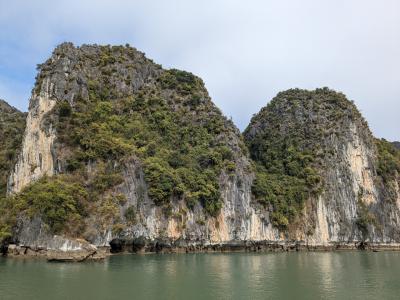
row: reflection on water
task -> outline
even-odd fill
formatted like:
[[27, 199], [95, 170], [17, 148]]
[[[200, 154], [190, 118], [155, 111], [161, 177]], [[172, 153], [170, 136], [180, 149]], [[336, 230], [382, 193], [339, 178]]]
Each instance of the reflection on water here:
[[101, 263], [84, 263], [78, 264], [50, 263], [34, 260], [0, 259], [0, 299], [168, 299], [398, 299], [400, 294], [400, 252], [382, 252], [378, 253], [360, 252], [304, 253], [294, 253], [250, 254], [246, 253], [216, 254], [137, 255], [126, 255], [114, 256]]
[[335, 289], [334, 282], [335, 284], [334, 275], [335, 266], [342, 268], [341, 262], [338, 258], [341, 256], [330, 255], [316, 256], [317, 263], [315, 264], [316, 268], [316, 272], [320, 278], [321, 282], [320, 286], [324, 289], [323, 294], [333, 293]]

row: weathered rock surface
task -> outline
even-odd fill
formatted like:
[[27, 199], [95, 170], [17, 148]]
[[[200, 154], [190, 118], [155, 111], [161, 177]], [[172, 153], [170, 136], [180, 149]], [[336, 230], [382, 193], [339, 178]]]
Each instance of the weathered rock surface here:
[[[82, 239], [71, 239], [56, 235], [52, 236], [42, 233], [30, 236], [25, 236], [25, 234], [34, 234], [34, 232], [22, 232], [19, 240], [16, 240], [16, 244], [9, 244], [5, 252], [9, 257], [32, 257], [45, 258], [50, 261], [77, 262], [87, 260], [99, 260], [103, 259], [109, 255], [109, 247], [97, 247]], [[41, 227], [39, 220], [31, 222]]]
[[53, 160], [51, 147], [55, 138], [55, 134], [53, 128], [44, 129], [42, 126], [43, 117], [53, 108], [56, 102], [54, 99], [49, 98], [49, 90], [51, 85], [46, 81], [44, 84], [46, 85], [46, 89], [41, 96], [34, 96], [31, 100], [26, 125], [25, 135], [23, 141], [22, 150], [17, 163], [11, 176], [10, 175], [8, 186], [9, 192], [19, 192], [24, 187], [34, 180], [39, 178], [44, 175], [50, 176], [54, 174], [54, 160]]

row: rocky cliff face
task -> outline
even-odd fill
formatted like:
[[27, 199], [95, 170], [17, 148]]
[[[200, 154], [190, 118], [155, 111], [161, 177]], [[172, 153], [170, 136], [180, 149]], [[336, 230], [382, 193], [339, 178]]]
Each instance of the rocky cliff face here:
[[[399, 241], [399, 196], [398, 189], [399, 177], [396, 171], [391, 178], [385, 178], [386, 170], [377, 170], [378, 166], [385, 164], [382, 152], [382, 143], [391, 148], [388, 142], [374, 140], [368, 126], [355, 107], [344, 95], [327, 89], [319, 89], [314, 91], [292, 90], [281, 93], [266, 107], [261, 110], [252, 120], [245, 132], [245, 138], [249, 146], [252, 158], [263, 168], [257, 173], [260, 178], [263, 172], [269, 172], [283, 178], [291, 178], [293, 182], [299, 182], [305, 186], [305, 195], [295, 214], [282, 214], [290, 220], [286, 229], [290, 237], [307, 241], [310, 244], [326, 245], [332, 242], [349, 243], [356, 241], [366, 241], [380, 243], [391, 243]], [[273, 211], [279, 210], [279, 205], [270, 201], [281, 192], [274, 187], [274, 179], [267, 179], [265, 190], [270, 193], [265, 194], [266, 199], [263, 203]], [[289, 201], [285, 209], [290, 212], [296, 205]], [[296, 202], [296, 195], [288, 193], [284, 195]], [[395, 165], [399, 166], [395, 159], [387, 158]], [[263, 195], [259, 192], [261, 200]]]
[[[45, 122], [45, 116], [50, 117], [57, 102], [66, 101], [73, 106], [78, 98], [89, 99], [89, 93], [90, 79], [97, 78], [106, 80], [111, 79], [110, 85], [113, 85], [120, 96], [130, 95], [136, 91], [150, 78], [156, 73], [159, 67], [154, 64], [145, 63], [145, 57], [140, 53], [133, 50], [129, 53], [134, 64], [130, 65], [126, 62], [122, 62], [119, 70], [117, 70], [119, 76], [109, 76], [103, 74], [100, 69], [100, 65], [108, 65], [107, 59], [114, 59], [101, 51], [102, 47], [90, 46], [84, 46], [80, 49], [75, 48], [71, 43], [65, 43], [58, 47], [48, 61], [38, 67], [39, 71], [30, 101], [28, 117], [21, 155], [10, 178], [9, 192], [14, 193], [19, 191], [35, 180], [45, 175], [50, 176], [56, 174], [59, 168], [55, 151], [56, 145], [54, 144], [56, 136], [55, 129], [52, 122]], [[129, 85], [121, 77], [133, 77]], [[107, 72], [116, 72], [116, 70], [103, 69]], [[94, 63], [90, 59], [96, 59]], [[140, 67], [136, 68], [135, 64]]]
[[131, 46], [108, 46], [86, 45], [78, 47], [65, 43], [56, 48], [50, 59], [40, 66], [36, 83], [32, 93], [21, 154], [9, 179], [6, 214], [11, 237], [6, 241], [19, 245], [16, 253], [34, 249], [37, 253], [44, 250], [56, 251], [59, 258], [62, 253], [75, 251], [75, 257], [94, 257], [98, 247], [111, 245], [115, 252], [126, 248], [130, 251], [172, 249], [196, 250], [244, 247], [254, 250], [272, 247], [284, 247], [292, 242], [307, 246], [329, 246], [333, 243], [352, 244], [364, 241], [379, 243], [399, 243], [399, 198], [398, 155], [383, 141], [375, 140], [355, 106], [342, 95], [326, 89], [312, 91], [292, 90], [280, 94], [254, 118], [242, 137], [239, 131], [213, 104], [201, 80], [192, 74], [177, 70], [164, 70]]
[[49, 93], [50, 85], [46, 79], [45, 86], [45, 90], [39, 95], [33, 94], [30, 102], [29, 111], [27, 118], [25, 134], [23, 139], [22, 150], [14, 169], [9, 179], [8, 189], [10, 193], [20, 192], [28, 184], [44, 175], [52, 176], [55, 172], [54, 167], [54, 162], [52, 152], [52, 147], [55, 137], [55, 133], [53, 127], [45, 128], [42, 127], [43, 118], [56, 105], [56, 100], [51, 98]]

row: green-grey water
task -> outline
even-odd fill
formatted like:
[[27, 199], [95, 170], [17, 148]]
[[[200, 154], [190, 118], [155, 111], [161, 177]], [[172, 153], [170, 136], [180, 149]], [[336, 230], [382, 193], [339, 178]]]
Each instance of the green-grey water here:
[[338, 252], [316, 253], [291, 253], [250, 254], [246, 253], [218, 254], [179, 254], [157, 255], [123, 255], [113, 256], [102, 262], [82, 263], [73, 264], [65, 263], [48, 263], [42, 260], [29, 260], [0, 258], [0, 299], [400, 299], [400, 252]]

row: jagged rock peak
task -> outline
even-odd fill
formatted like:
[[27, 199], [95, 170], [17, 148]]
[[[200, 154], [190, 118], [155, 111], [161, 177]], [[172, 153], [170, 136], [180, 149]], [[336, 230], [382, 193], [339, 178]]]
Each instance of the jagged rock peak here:
[[[273, 115], [280, 115], [287, 119], [291, 119], [294, 123], [310, 124], [316, 124], [319, 126], [327, 126], [340, 118], [345, 119], [353, 119], [358, 121], [370, 132], [367, 124], [355, 105], [353, 101], [348, 100], [344, 94], [337, 92], [326, 87], [313, 90], [291, 89], [281, 92], [256, 114], [252, 118], [250, 123], [244, 134], [247, 136], [252, 135], [259, 126], [283, 126], [283, 130], [293, 123], [286, 124], [283, 121], [277, 124], [269, 123], [269, 117]], [[302, 129], [307, 131], [307, 128]]]
[[[89, 99], [89, 94], [88, 89], [93, 88], [112, 87], [112, 94], [103, 96], [123, 97], [131, 94], [136, 91], [147, 82], [158, 75], [161, 71], [161, 66], [154, 63], [149, 59], [147, 59], [143, 53], [128, 45], [122, 46], [116, 46], [84, 45], [76, 47], [71, 43], [63, 43], [56, 47], [51, 56], [45, 63], [37, 65], [39, 71], [34, 90], [34, 94], [38, 95], [45, 93], [51, 98], [58, 100], [68, 100], [71, 104], [78, 98]], [[92, 86], [95, 84], [99, 86]]]

